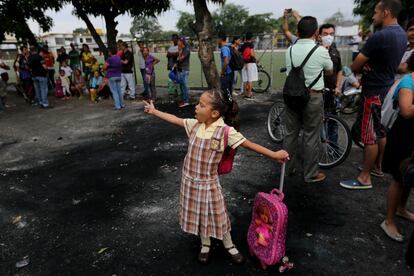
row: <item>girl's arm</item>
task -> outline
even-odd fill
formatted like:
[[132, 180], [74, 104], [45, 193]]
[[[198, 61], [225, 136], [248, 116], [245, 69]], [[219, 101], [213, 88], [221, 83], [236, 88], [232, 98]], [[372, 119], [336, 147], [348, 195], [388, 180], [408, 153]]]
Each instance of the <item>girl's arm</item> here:
[[153, 65], [154, 63], [154, 65], [160, 62], [160, 60], [158, 58], [154, 57]]
[[399, 101], [400, 113], [405, 119], [409, 119], [414, 117], [414, 111], [413, 96], [414, 92], [407, 88], [401, 88], [399, 92]]
[[286, 151], [282, 150], [276, 151], [272, 151], [262, 146], [252, 142], [248, 140], [246, 140], [240, 145], [243, 147], [250, 150], [263, 155], [267, 157], [275, 160], [281, 163], [285, 162], [289, 159], [289, 155]]
[[144, 112], [151, 114], [159, 118], [168, 122], [179, 126], [184, 127], [184, 121], [183, 119], [171, 114], [160, 111], [156, 109], [154, 105], [152, 100], [149, 102], [143, 101], [145, 105], [144, 108]]

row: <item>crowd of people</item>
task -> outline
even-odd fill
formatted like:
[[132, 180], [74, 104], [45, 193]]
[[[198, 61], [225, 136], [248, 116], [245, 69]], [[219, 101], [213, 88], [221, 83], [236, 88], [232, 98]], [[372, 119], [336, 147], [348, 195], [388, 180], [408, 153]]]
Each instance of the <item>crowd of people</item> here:
[[[329, 24], [318, 25], [317, 19], [311, 16], [301, 17], [297, 11], [285, 9], [284, 16], [283, 32], [292, 45], [286, 51], [286, 66], [288, 75], [299, 67], [303, 70], [304, 84], [308, 90], [308, 97], [304, 108], [297, 110], [287, 104], [284, 121], [286, 129], [283, 150], [274, 152], [247, 140], [239, 131], [238, 108], [233, 90], [236, 78], [241, 77], [243, 85], [241, 93], [246, 100], [252, 98], [252, 82], [258, 78], [253, 39], [253, 34], [245, 33], [243, 44], [241, 37], [233, 37], [230, 44], [225, 34], [220, 34], [217, 40], [221, 60], [220, 78], [221, 90], [204, 91], [195, 109], [196, 119], [183, 119], [157, 110], [154, 104], [157, 98], [155, 83], [156, 77], [154, 67], [160, 62], [142, 42], [138, 42], [139, 68], [144, 86], [145, 112], [182, 127], [186, 130], [190, 145], [184, 164], [180, 198], [181, 227], [186, 232], [199, 235], [201, 239], [200, 262], [207, 262], [210, 252], [210, 236], [222, 240], [234, 263], [241, 263], [243, 258], [233, 243], [230, 234], [230, 223], [218, 180], [217, 169], [226, 144], [234, 149], [241, 146], [283, 163], [287, 161], [287, 175], [296, 174], [298, 166], [303, 165], [303, 179], [305, 183], [322, 183], [328, 176], [319, 169], [318, 151], [324, 112], [336, 113], [337, 99], [346, 87], [362, 88], [362, 96], [356, 120], [359, 125], [357, 137], [364, 146], [363, 159], [359, 174], [353, 179], [340, 181], [340, 186], [347, 189], [373, 189], [373, 177], [384, 177], [384, 173], [390, 173], [392, 178], [387, 197], [387, 217], [380, 225], [388, 237], [400, 243], [405, 239], [396, 226], [395, 216], [399, 216], [414, 222], [414, 214], [406, 208], [410, 190], [414, 185], [414, 72], [414, 18], [409, 21], [405, 30], [398, 23], [397, 18], [401, 8], [400, 0], [381, 0], [375, 7], [373, 19], [375, 32], [368, 35], [363, 47], [354, 52], [352, 64], [345, 67], [334, 42], [336, 26]], [[41, 49], [22, 47], [15, 64], [21, 86], [30, 102], [44, 108], [50, 107], [48, 100], [48, 88], [61, 87], [64, 100], [89, 94], [93, 102], [112, 95], [116, 110], [125, 108], [124, 97], [133, 100], [137, 97], [135, 79], [133, 73], [134, 53], [124, 41], [118, 41], [117, 47], [109, 47], [109, 58], [100, 66], [85, 43], [79, 52], [72, 43], [68, 54], [64, 48], [60, 49], [56, 60], [59, 64], [59, 77], [56, 83], [55, 59], [46, 46]], [[181, 94], [180, 108], [190, 105], [188, 83], [191, 51], [185, 38], [173, 34], [172, 44], [167, 53], [169, 77], [169, 93], [176, 96]], [[388, 93], [392, 93], [393, 110], [398, 113], [395, 121], [386, 128], [381, 120], [384, 100]], [[288, 19], [292, 15], [298, 20], [296, 34], [288, 29]], [[304, 148], [303, 160], [299, 160], [297, 152], [301, 140]], [[0, 61], [0, 74], [4, 83], [4, 71], [10, 69]], [[362, 42], [361, 38], [355, 40], [353, 44]], [[300, 130], [304, 139], [298, 140]], [[223, 142], [225, 132], [229, 141]]]
[[[184, 163], [180, 196], [180, 223], [183, 231], [200, 236], [201, 244], [198, 260], [204, 263], [208, 261], [210, 253], [210, 237], [220, 239], [235, 263], [241, 263], [243, 258], [231, 240], [229, 220], [220, 189], [217, 170], [226, 142], [222, 140], [228, 138], [227, 144], [234, 149], [241, 146], [282, 162], [287, 162], [287, 175], [297, 173], [299, 155], [295, 152], [299, 146], [299, 131], [303, 130], [303, 177], [305, 183], [322, 183], [328, 176], [319, 169], [318, 151], [324, 111], [335, 112], [336, 98], [340, 95], [344, 85], [362, 89], [362, 97], [357, 116], [358, 138], [364, 146], [363, 160], [359, 175], [353, 179], [340, 181], [340, 186], [347, 189], [373, 189], [373, 177], [384, 177], [384, 172], [392, 175], [392, 181], [388, 191], [387, 217], [380, 225], [387, 237], [399, 242], [404, 240], [395, 223], [396, 215], [414, 222], [414, 214], [407, 209], [406, 205], [410, 189], [414, 186], [414, 75], [413, 71], [414, 59], [414, 19], [409, 21], [405, 31], [398, 23], [397, 17], [402, 8], [399, 0], [381, 0], [376, 4], [373, 19], [375, 32], [367, 39], [349, 67], [344, 66], [334, 42], [335, 26], [331, 24], [318, 25], [316, 18], [309, 16], [302, 17], [295, 11], [285, 10], [284, 34], [292, 44], [286, 52], [286, 63], [288, 79], [300, 68], [306, 89], [307, 95], [304, 107], [299, 110], [289, 106], [285, 97], [285, 120], [286, 134], [282, 151], [274, 152], [250, 142], [239, 131], [238, 109], [232, 90], [236, 71], [242, 71], [245, 98], [251, 97], [250, 78], [254, 78], [254, 68], [249, 61], [254, 61], [254, 52], [250, 34], [246, 34], [245, 43], [240, 47], [239, 37], [234, 37], [230, 46], [224, 33], [219, 35], [218, 44], [220, 48], [221, 64], [220, 78], [222, 91], [211, 90], [203, 93], [195, 110], [195, 119], [183, 119], [157, 110], [152, 102], [145, 102], [144, 111], [184, 128], [189, 138], [189, 147]], [[388, 132], [381, 120], [382, 106], [387, 93], [391, 93], [393, 109], [399, 115]], [[286, 26], [290, 13], [295, 15], [298, 21], [296, 34], [291, 33]], [[238, 66], [238, 59], [243, 60], [243, 67]], [[226, 126], [231, 127], [226, 135]]]

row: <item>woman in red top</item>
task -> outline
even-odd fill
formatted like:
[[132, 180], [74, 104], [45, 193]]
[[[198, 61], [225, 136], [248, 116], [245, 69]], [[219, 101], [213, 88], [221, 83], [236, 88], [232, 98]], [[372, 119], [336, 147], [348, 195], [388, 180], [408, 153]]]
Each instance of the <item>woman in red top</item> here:
[[54, 66], [55, 64], [55, 58], [51, 51], [50, 52], [47, 45], [45, 45], [42, 50], [44, 62], [48, 70], [48, 78], [49, 88], [55, 88], [55, 78], [54, 80], [55, 70]]

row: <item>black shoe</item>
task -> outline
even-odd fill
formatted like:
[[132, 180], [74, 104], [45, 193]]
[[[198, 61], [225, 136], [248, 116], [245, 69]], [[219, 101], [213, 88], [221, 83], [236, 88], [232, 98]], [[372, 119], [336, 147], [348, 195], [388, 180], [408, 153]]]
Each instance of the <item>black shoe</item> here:
[[206, 245], [202, 245], [202, 247], [208, 247], [209, 249], [210, 250], [206, 253], [201, 253], [201, 249], [200, 248], [200, 252], [198, 256], [198, 261], [201, 263], [206, 264], [208, 261], [210, 256], [210, 252], [211, 252], [210, 246]]
[[232, 249], [237, 249], [233, 246], [230, 248], [226, 248], [226, 249], [228, 252], [231, 258], [232, 262], [239, 265], [244, 263], [245, 260], [242, 254], [239, 252], [236, 254], [231, 254], [230, 251]]
[[54, 107], [49, 105], [48, 106], [40, 105], [40, 108], [45, 109], [50, 109]]

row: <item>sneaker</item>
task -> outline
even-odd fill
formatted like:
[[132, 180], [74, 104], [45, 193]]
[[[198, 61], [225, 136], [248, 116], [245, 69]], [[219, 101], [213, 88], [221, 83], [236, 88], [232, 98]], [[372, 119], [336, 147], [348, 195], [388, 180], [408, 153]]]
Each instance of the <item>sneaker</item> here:
[[187, 102], [182, 102], [184, 103], [179, 104], [180, 109], [181, 108], [191, 105]]
[[340, 181], [340, 186], [347, 189], [370, 189], [373, 187], [372, 184], [365, 184], [361, 183], [358, 179], [351, 179], [353, 180], [348, 180]]

